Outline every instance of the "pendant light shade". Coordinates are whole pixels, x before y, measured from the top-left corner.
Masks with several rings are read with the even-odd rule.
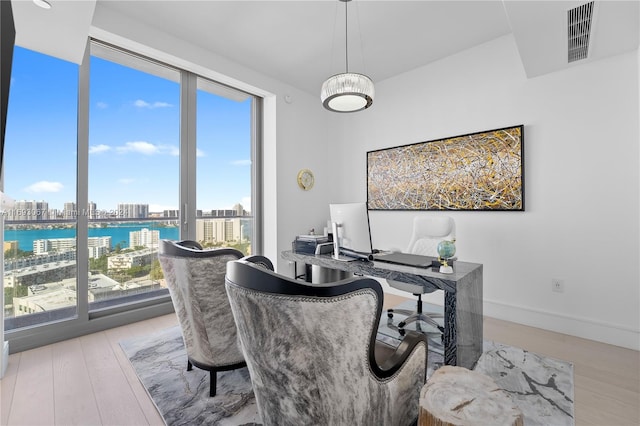
[[[375,92],[373,83],[371,79],[365,75],[354,73],[343,73],[332,76],[323,83],[321,93],[321,98],[324,107],[331,111],[340,112],[352,112],[362,110],[368,108],[372,104]]]
[[[373,81],[367,76],[362,74],[349,72],[348,65],[348,32],[347,9],[346,3],[352,0],[339,0],[345,2],[345,54],[346,72],[332,76],[323,83],[321,91],[321,100],[325,108],[334,112],[353,112],[362,110],[368,108],[372,105],[375,93]]]

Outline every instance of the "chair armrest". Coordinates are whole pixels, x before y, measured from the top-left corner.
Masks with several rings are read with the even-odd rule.
[[[267,257],[259,255],[251,255],[243,258],[241,260],[254,264],[265,269],[267,269],[271,271],[274,271],[274,267],[271,261]]]
[[[379,366],[380,370],[383,372],[385,377],[390,377],[404,364],[415,348],[420,342],[424,342],[426,348],[426,352],[428,355],[428,339],[424,334],[411,330],[407,330],[404,337],[395,351],[383,364]],[[426,360],[425,358],[425,371],[426,369]]]

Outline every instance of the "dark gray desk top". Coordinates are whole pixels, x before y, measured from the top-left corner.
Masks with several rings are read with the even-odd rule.
[[[457,284],[468,275],[478,270],[482,271],[482,264],[455,261],[453,274],[436,273],[430,268],[421,268],[376,261],[365,261],[361,260],[343,261],[333,259],[331,255],[314,255],[294,252],[289,250],[281,253],[282,258],[287,260],[296,261],[328,268],[342,270],[362,275],[388,279],[422,285],[430,289],[439,289],[449,292],[455,293]]]

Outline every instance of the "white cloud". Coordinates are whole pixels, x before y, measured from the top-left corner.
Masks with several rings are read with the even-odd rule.
[[[197,148],[196,151],[196,156],[199,157],[206,157],[206,153],[203,151]]]
[[[176,146],[168,145],[161,145],[160,147],[159,145],[159,150],[163,153],[167,153],[172,156],[179,156],[180,152],[178,148]]]
[[[100,101],[96,103],[96,106],[100,109],[104,109],[108,108],[108,104]]]
[[[111,150],[111,147],[107,145],[103,144],[98,144],[100,145],[90,146],[89,149],[89,154],[100,154],[107,151]]]
[[[48,193],[59,192],[65,187],[59,182],[39,181],[25,188],[25,191],[31,193]]]
[[[135,179],[129,178],[121,178],[117,180],[119,183],[127,185],[132,183],[135,182]]]
[[[115,148],[118,153],[124,154],[132,152],[147,155],[162,155],[179,156],[179,148],[173,145],[158,145],[145,141],[130,141],[121,146]]]
[[[250,166],[251,164],[251,160],[247,160],[249,159],[245,160],[236,160],[231,162],[232,165],[237,166]]]
[[[140,153],[146,155],[152,155],[158,153],[159,150],[157,146],[151,143],[144,141],[134,141],[132,142],[128,142],[124,145],[116,148],[117,152],[122,153],[135,152]]]
[[[150,108],[148,109],[161,108],[169,107],[173,106],[170,103],[157,101],[152,103],[150,103],[140,99],[137,100],[133,102],[134,106],[141,108]]]

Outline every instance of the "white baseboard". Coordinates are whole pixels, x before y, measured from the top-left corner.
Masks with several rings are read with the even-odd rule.
[[[640,330],[612,323],[608,323],[591,319],[565,315],[558,313],[484,299],[483,312],[485,316],[561,333],[573,336],[640,351]]]
[[[533,308],[484,299],[483,304],[483,315],[494,318],[543,329],[573,336],[640,351],[640,330],[612,323],[608,323],[587,318],[581,318]],[[423,302],[439,305],[444,305],[444,296],[442,291],[423,295]],[[382,286],[384,292],[411,298],[415,297],[408,293],[391,287],[387,284],[386,280],[378,279]]]
[[[0,378],[4,377],[6,370],[8,366],[9,350],[9,344],[8,340],[3,342],[2,357],[2,363],[0,373]]]

